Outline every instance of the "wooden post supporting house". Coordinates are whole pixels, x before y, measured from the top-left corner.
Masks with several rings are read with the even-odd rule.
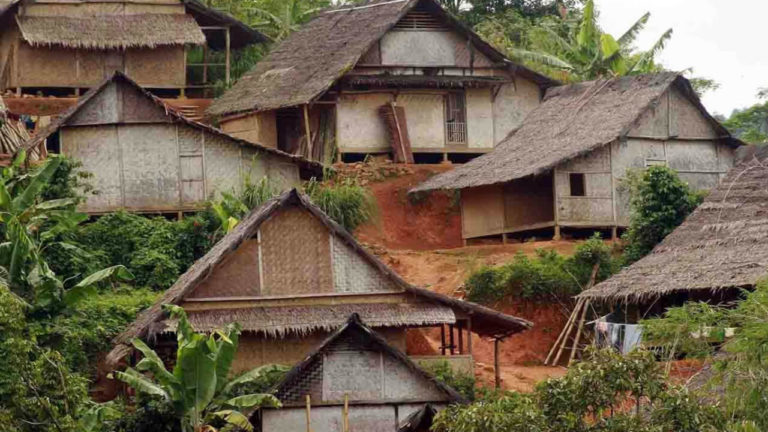
[[[311,132],[310,128],[309,111],[309,104],[303,104],[303,110],[304,124],[307,143],[307,148],[306,146],[307,152],[306,157],[311,160],[313,155],[312,146]]]
[[[228,25],[225,29],[225,81],[228,86],[230,84],[231,76],[231,39],[230,28]]]
[[[472,324],[471,315],[467,320],[467,347],[469,355],[473,355],[472,342]]]
[[[449,342],[450,354],[453,355],[455,354],[455,348],[454,329],[454,325],[450,324],[449,325]]]
[[[495,385],[496,390],[501,388],[501,379],[499,359],[500,353],[500,344],[501,338],[494,338],[494,363]]]

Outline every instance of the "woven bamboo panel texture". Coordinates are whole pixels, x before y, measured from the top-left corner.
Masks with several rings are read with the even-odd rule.
[[[333,269],[334,283],[336,292],[347,293],[382,292],[389,292],[398,291],[397,287],[392,280],[384,275],[341,240],[335,236],[332,241],[333,247]]]
[[[258,243],[257,239],[250,239],[243,242],[240,247],[215,268],[211,275],[197,286],[188,298],[236,297],[259,296],[259,284]]]
[[[333,292],[333,287],[330,250],[330,234],[326,227],[307,211],[296,207],[292,207],[278,212],[261,225],[263,278],[262,295],[273,295],[327,293]]]

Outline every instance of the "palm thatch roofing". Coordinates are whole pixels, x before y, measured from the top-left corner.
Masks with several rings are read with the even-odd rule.
[[[434,177],[414,188],[411,192],[445,189],[459,189],[503,183],[524,177],[542,174],[567,161],[586,154],[625,137],[646,111],[659,103],[661,97],[673,86],[680,90],[700,111],[710,122],[723,140],[738,144],[728,131],[709,115],[692,88],[688,80],[673,71],[586,82],[548,89],[541,105],[528,114],[520,127],[497,145],[493,151],[477,158],[453,170]]]
[[[145,339],[152,336],[157,324],[166,319],[161,305],[168,304],[179,304],[203,281],[211,274],[213,270],[231,254],[237,250],[243,242],[254,237],[260,225],[279,210],[293,206],[298,206],[307,210],[321,222],[334,235],[403,291],[412,294],[422,301],[444,306],[472,316],[472,330],[482,336],[493,337],[503,337],[529,329],[534,325],[523,319],[511,316],[477,304],[454,298],[410,285],[371,253],[362,247],[351,234],[331,219],[306,196],[293,189],[256,208],[238,224],[234,230],[225,236],[204,256],[193,264],[153,306],[142,312],[128,328],[114,339],[115,346],[108,356],[106,361],[110,365],[117,365],[122,358],[131,351],[130,342],[135,338]]]
[[[181,123],[199,130],[228,139],[238,145],[257,148],[261,151],[274,155],[296,164],[300,167],[303,173],[302,178],[323,177],[323,165],[300,156],[294,155],[275,149],[264,146],[232,136],[216,128],[187,118],[142,87],[123,73],[116,71],[112,76],[102,81],[99,85],[92,88],[81,97],[76,104],[72,106],[63,113],[48,126],[26,142],[23,147],[28,150],[40,145],[53,134],[68,124],[69,120],[89,104],[91,100],[111,83],[116,83],[120,85],[126,85],[136,90],[145,97],[148,102],[164,109],[170,122]]]
[[[282,381],[275,386],[273,394],[287,406],[293,405],[293,401],[298,398],[303,406],[303,398],[307,388],[301,384],[310,377],[314,365],[323,361],[324,354],[332,350],[335,344],[351,345],[349,349],[380,351],[397,361],[436,386],[439,391],[444,394],[449,402],[460,403],[469,403],[464,397],[452,388],[436,378],[413,362],[406,354],[387,343],[385,339],[369,328],[360,318],[358,314],[352,314],[344,325],[339,328],[314,350],[308,354],[306,358],[294,366],[286,375]]]
[[[705,200],[689,217],[646,256],[607,280],[578,295],[594,301],[639,303],[677,292],[706,291],[714,292],[725,289],[751,288],[768,273],[768,149],[763,149],[748,156],[735,166],[717,188],[711,191]]]
[[[95,49],[109,49],[148,48],[177,45],[203,45],[207,40],[193,16],[185,14],[150,14],[120,15],[119,14],[76,17],[52,16],[17,16],[16,20],[23,39],[32,46],[58,46],[66,48]]]
[[[315,100],[328,90],[336,81],[353,68],[369,49],[407,13],[417,6],[426,8],[447,23],[453,29],[469,39],[474,47],[493,61],[507,66],[513,73],[535,81],[543,86],[553,85],[554,81],[528,69],[512,63],[473,32],[444,10],[436,0],[376,0],[353,6],[342,6],[322,11],[277,46],[250,71],[240,78],[237,83],[209,107],[208,114],[215,116],[221,116],[261,110],[269,110],[299,105]]]
[[[220,309],[201,311],[193,310],[188,312],[189,321],[196,331],[208,333],[220,329],[233,322],[239,323],[244,331],[266,334],[271,337],[283,337],[290,333],[304,335],[317,331],[333,331],[343,325],[351,314],[358,313],[370,327],[414,327],[456,323],[456,317],[452,309],[442,305],[424,302],[425,303],[401,304],[382,303],[348,304],[284,307],[254,307],[234,309]],[[152,333],[174,333],[177,325],[176,320],[165,320],[152,327]]]
[[[198,0],[181,0],[186,7],[187,12],[191,14],[197,23],[202,27],[228,27],[230,34],[230,49],[239,49],[252,44],[268,42],[269,38],[257,30],[251,27],[228,14],[207,6],[202,2]],[[222,31],[207,33],[207,43],[209,47],[215,50],[222,50],[226,48],[226,40]]]

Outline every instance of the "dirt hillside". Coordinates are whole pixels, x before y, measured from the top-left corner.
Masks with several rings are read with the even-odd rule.
[[[355,233],[358,239],[412,284],[445,294],[462,297],[462,284],[473,270],[483,265],[497,265],[509,261],[519,252],[532,255],[539,249],[551,249],[563,254],[571,254],[578,243],[570,241],[549,241],[502,244],[491,244],[463,247],[461,237],[461,220],[456,195],[452,193],[434,193],[417,201],[407,196],[407,190],[428,178],[450,167],[418,165],[419,166],[353,164],[341,167],[344,176],[355,177],[370,189],[377,202],[379,213],[377,220],[358,229]],[[552,376],[562,375],[565,369],[540,366],[568,318],[563,305],[556,303],[541,303],[508,299],[504,302],[490,306],[498,310],[532,321],[535,328],[508,338],[501,346],[502,377],[504,388],[529,392],[537,382]],[[476,374],[480,382],[490,385],[493,379],[493,342],[474,338],[473,343],[474,355],[477,365]],[[440,335],[437,329],[411,333],[408,341],[409,351],[433,355],[438,352]]]

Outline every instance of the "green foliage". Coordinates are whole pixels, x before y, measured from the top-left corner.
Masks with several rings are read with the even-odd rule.
[[[597,12],[593,0],[586,0],[583,9],[557,15],[535,16],[527,19],[518,12],[492,17],[478,26],[479,32],[507,55],[533,68],[567,81],[580,81],[600,78],[652,72],[660,69],[653,60],[664,48],[672,34],[672,29],[667,30],[647,51],[637,51],[634,46],[637,36],[645,27],[650,17],[647,12],[618,38],[603,32],[597,24]]]
[[[660,351],[664,358],[673,359],[682,355],[689,357],[700,358],[711,356],[719,343],[724,342],[725,328],[729,326],[728,310],[702,302],[689,302],[680,307],[671,308],[667,309],[661,318],[645,320],[641,322],[643,329],[643,341],[646,346],[651,346]]]
[[[100,257],[103,264],[116,265],[125,265],[135,276],[137,285],[160,290],[170,287],[180,274],[184,271],[197,259],[204,255],[211,246],[215,222],[205,215],[186,218],[180,221],[170,221],[161,217],[151,218],[125,212],[118,212],[103,216],[93,223],[87,225],[78,230],[74,237],[81,249],[88,250],[93,256]]]
[[[186,313],[181,307],[166,305],[165,308],[177,322],[177,354],[173,371],[168,371],[157,353],[139,339],[133,341],[134,347],[143,353],[143,358],[134,368],[129,368],[124,372],[115,372],[114,376],[135,389],[138,394],[163,401],[171,405],[183,432],[196,432],[217,421],[241,428],[249,432],[254,429],[243,413],[264,406],[279,407],[280,403],[273,395],[263,393],[236,394],[232,391],[247,383],[263,379],[265,373],[283,368],[279,366],[268,365],[250,371],[230,380],[228,376],[238,345],[240,326],[232,324],[222,331],[216,331],[209,335],[195,333],[187,319]]]
[[[41,197],[44,201],[56,199],[73,198],[80,202],[84,200],[84,195],[92,193],[94,189],[90,182],[93,178],[93,174],[82,170],[82,163],[78,161],[65,156],[60,156],[61,162],[50,181],[41,192]]]
[[[723,124],[732,134],[744,141],[755,144],[765,144],[768,140],[768,102],[763,102],[742,110],[735,110],[731,115]]]
[[[451,366],[447,361],[441,361],[421,366],[430,373],[439,381],[452,388],[458,392],[468,400],[475,400],[475,378],[473,374],[468,373],[461,371],[454,371]]]
[[[140,311],[152,305],[157,297],[157,293],[149,290],[124,287],[115,290],[106,290],[102,293],[88,297],[75,307],[47,320],[34,323],[33,331],[38,335],[38,343],[61,352],[65,359],[68,367],[72,370],[89,376],[93,376],[99,355],[110,350],[112,346],[111,341],[132,322]]]
[[[438,414],[433,428],[434,432],[490,432],[516,430],[535,432],[656,432],[676,431],[696,432],[724,430],[726,417],[714,407],[703,406],[684,389],[669,385],[653,354],[645,351],[636,351],[624,357],[613,350],[589,349],[583,361],[570,368],[564,377],[548,380],[537,387],[533,395],[508,393],[485,398],[467,406],[453,406]]]
[[[568,296],[578,293],[589,282],[594,266],[599,263],[599,271],[595,278],[597,282],[606,279],[618,270],[617,260],[612,257],[610,249],[597,234],[592,238],[578,246],[574,255],[570,257],[564,257],[554,251],[538,250],[535,258],[530,258],[520,252],[510,262],[498,267],[483,267],[471,274],[465,283],[468,299],[475,302],[488,303],[510,296],[527,299],[539,299]]]
[[[376,209],[374,200],[367,189],[350,180],[337,183],[326,183],[310,182],[306,187],[306,192],[313,203],[319,207],[333,220],[350,232],[373,217]]]
[[[663,166],[651,166],[643,172],[628,172],[625,187],[629,188],[631,214],[629,228],[623,238],[626,244],[625,251],[625,259],[631,263],[641,258],[647,254],[682,222],[703,200],[703,195],[692,191],[688,185],[681,180],[676,172],[670,168]]]

